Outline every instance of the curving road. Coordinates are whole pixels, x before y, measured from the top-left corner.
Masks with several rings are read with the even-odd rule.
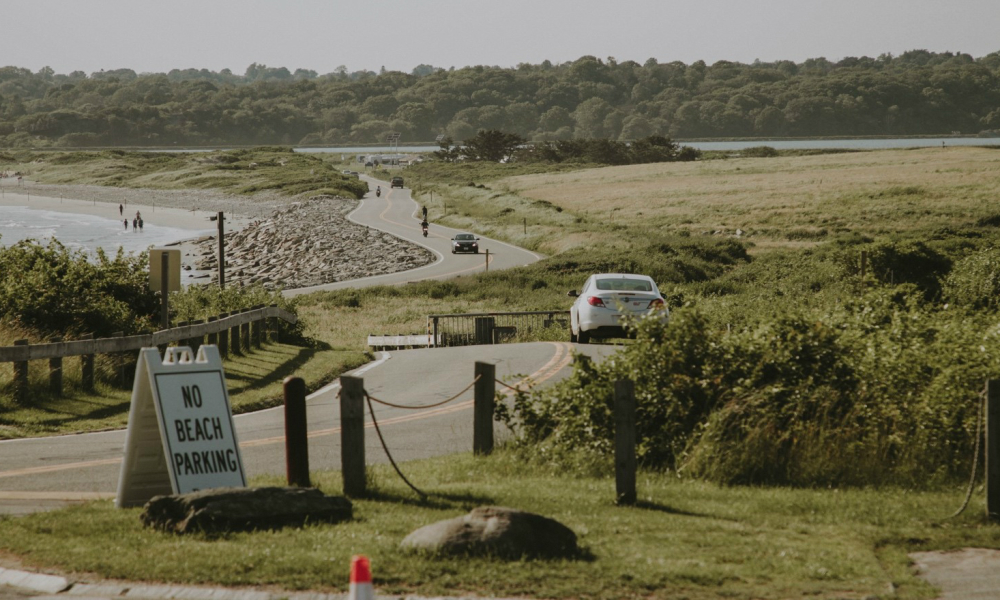
[[[437,403],[461,392],[472,381],[475,361],[496,363],[497,378],[511,385],[524,385],[527,380],[545,386],[570,374],[574,351],[585,353],[598,360],[615,352],[616,346],[578,346],[563,342],[537,343],[382,352],[377,360],[351,373],[363,379],[370,396],[396,404],[417,407]],[[53,508],[73,502],[115,497],[125,439],[124,430],[94,433],[18,440],[0,441],[0,513],[17,514]],[[424,240],[414,215],[419,208],[406,190],[384,190],[381,199],[371,193],[351,215],[353,221],[380,229],[430,248],[440,259],[433,264],[412,271],[291,291],[295,294],[345,287],[403,283],[420,279],[443,279],[477,271],[485,266],[485,255],[451,255],[450,238],[456,231],[431,224],[431,235]],[[452,401],[438,408],[416,411],[376,404],[375,413],[394,458],[401,461],[472,450],[472,389],[467,389]],[[235,423],[247,475],[284,475],[285,467],[283,408],[278,408],[236,416]],[[308,396],[309,459],[311,469],[340,469],[339,384],[335,383]],[[491,269],[506,268],[539,260],[539,255],[484,237],[481,248],[490,248]],[[388,460],[374,434],[366,435],[366,458],[369,464]],[[506,434],[497,426],[498,436]]]
[[[376,197],[374,192],[375,186],[386,184],[381,181],[363,177],[372,190],[365,197],[359,207],[349,215],[349,219],[359,224],[382,230],[431,250],[438,257],[435,262],[417,269],[396,273],[284,291],[286,296],[294,296],[319,291],[385,285],[396,285],[420,280],[435,279],[440,280],[484,271],[486,267],[485,251],[489,250],[489,269],[504,269],[528,264],[541,260],[541,255],[488,237],[480,237],[481,254],[451,254],[451,238],[462,231],[430,223],[428,238],[422,237],[419,215],[420,207],[412,198],[408,188],[383,188],[381,197]]]

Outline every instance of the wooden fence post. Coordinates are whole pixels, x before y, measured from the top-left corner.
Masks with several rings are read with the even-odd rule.
[[[92,392],[94,388],[94,354],[89,354],[85,355],[81,355],[81,384],[83,391]],[[85,340],[93,340],[95,334],[91,333],[81,337]]]
[[[115,365],[118,371],[120,389],[127,389],[125,362],[125,352],[119,352],[114,355],[114,359]],[[115,338],[120,337],[124,337],[124,332],[121,331],[111,333],[111,337]]]
[[[63,389],[63,361],[62,357],[53,357],[49,359],[49,381],[50,393],[57,397],[61,397]],[[51,343],[58,343],[62,341],[62,337],[56,336],[49,339]]]
[[[218,332],[210,332],[207,337],[207,345],[214,345],[218,346]],[[208,323],[211,324],[218,321],[218,316],[210,316],[206,319]]]
[[[249,354],[252,352],[250,330],[250,324],[248,320],[240,326],[241,330],[241,349],[244,353]],[[243,309],[242,313],[246,313],[248,311]]]
[[[1000,522],[1000,380],[988,380],[987,385],[985,447],[985,469],[986,507],[988,519]]]
[[[197,357],[197,354],[200,347],[204,342],[204,336],[195,336],[189,339],[189,344],[192,350],[192,358]],[[204,320],[197,320],[191,321],[191,325],[197,325],[204,324]]]
[[[617,380],[614,387],[615,451],[616,503],[628,505],[635,504],[636,500],[636,458],[635,447],[636,443],[635,416],[636,408],[634,390],[634,382],[630,380]]]
[[[228,329],[224,328],[218,333],[218,345],[220,356],[223,360],[229,357],[229,333]],[[229,313],[221,313],[218,320],[228,319]]]
[[[238,356],[242,355],[241,330],[239,325],[235,325],[229,329],[230,333],[230,353],[233,355]],[[237,310],[229,313],[234,316],[239,313]]]
[[[493,425],[494,406],[496,385],[495,380],[495,364],[476,361],[474,374],[477,379],[474,386],[474,412],[473,451],[475,455],[491,455],[494,446]]]
[[[343,375],[340,379],[341,385],[340,399],[341,417],[341,443],[343,490],[345,496],[364,496],[366,489],[364,426],[364,404],[365,396],[363,379]]]
[[[13,363],[14,377],[14,395],[17,403],[22,406],[27,404],[28,396],[28,369],[29,365],[28,361],[20,361]],[[14,341],[13,346],[25,346],[29,345],[29,341],[25,339]]]
[[[304,380],[298,377],[289,377],[284,380],[284,400],[286,460],[287,482],[289,486],[310,487],[307,428],[306,391]]]
[[[178,347],[182,346],[186,346],[190,347],[191,343],[189,339],[177,340],[177,345]],[[176,324],[176,327],[185,327],[189,325],[189,321],[181,321]]]
[[[265,319],[263,317],[253,323],[253,333],[252,338],[254,347],[258,349],[262,348],[263,336],[263,332],[262,327]],[[258,305],[254,307],[255,310],[262,309],[264,305]]]

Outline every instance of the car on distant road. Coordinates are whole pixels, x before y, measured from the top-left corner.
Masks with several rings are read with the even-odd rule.
[[[571,290],[568,295],[576,298],[570,310],[571,341],[586,344],[594,338],[600,339],[626,337],[630,334],[626,329],[626,314],[637,318],[650,317],[668,319],[669,312],[664,299],[652,278],[644,275],[615,273],[593,274],[584,283],[581,291]]]
[[[452,240],[452,253],[465,252],[479,253],[479,246],[478,244],[479,238],[469,233],[459,233]]]
[[[404,188],[404,181],[402,177],[396,176],[397,177],[392,177],[390,182],[391,188],[399,187],[400,188]]]

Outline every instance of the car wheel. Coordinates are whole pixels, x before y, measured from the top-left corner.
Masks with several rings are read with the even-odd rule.
[[[454,249],[450,252],[453,254],[456,254],[456,251]]]
[[[581,329],[578,336],[578,342],[581,344],[586,344],[590,343],[590,333]]]

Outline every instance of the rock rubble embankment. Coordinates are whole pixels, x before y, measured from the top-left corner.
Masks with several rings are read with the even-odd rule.
[[[249,285],[257,283],[269,289],[295,289],[413,269],[433,262],[435,256],[428,250],[384,232],[349,221],[346,216],[359,204],[355,200],[320,198],[292,203],[232,234],[226,234],[226,285]],[[218,279],[218,245],[216,236],[200,239],[196,245],[195,270],[214,272],[212,282]]]

